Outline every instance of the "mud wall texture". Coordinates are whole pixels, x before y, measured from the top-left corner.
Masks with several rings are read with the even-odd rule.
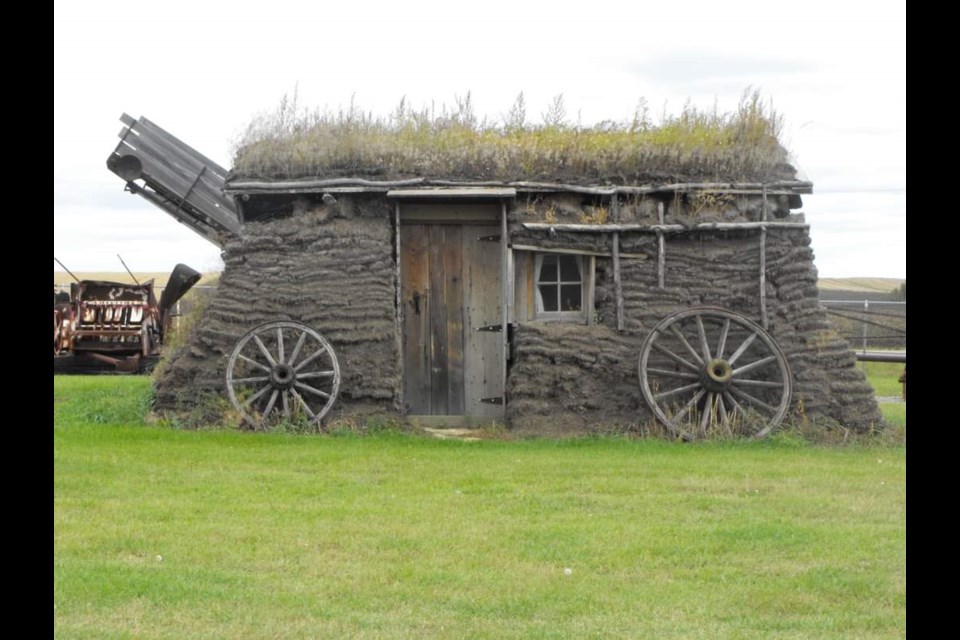
[[[401,381],[395,322],[395,272],[390,205],[384,198],[342,198],[335,204],[297,211],[289,217],[245,225],[245,236],[225,246],[224,269],[216,294],[197,323],[187,345],[175,354],[154,385],[159,410],[189,409],[206,392],[225,394],[225,366],[232,350],[243,333],[263,322],[290,319],[318,329],[335,347],[342,375],[340,396],[328,419],[343,412],[395,411]]]
[[[535,430],[542,424],[591,421],[604,426],[637,424],[652,418],[641,395],[637,365],[642,343],[651,328],[670,313],[697,306],[719,306],[760,322],[760,230],[724,232],[692,231],[666,236],[664,286],[658,287],[657,238],[650,233],[620,232],[621,253],[646,255],[648,259],[625,259],[621,261],[624,331],[616,331],[616,298],[612,259],[596,257],[595,328],[528,321],[515,329],[513,365],[508,376],[508,418],[517,428]],[[787,356],[794,379],[792,409],[787,418],[835,423],[863,431],[882,421],[873,391],[862,374],[847,343],[830,328],[825,310],[818,303],[817,274],[806,229],[768,229],[766,241],[766,302],[770,333]],[[578,238],[573,233],[537,234],[515,224],[515,236],[534,246],[577,246]],[[581,248],[592,251],[611,251],[611,234],[579,234]]]
[[[261,323],[285,318],[317,328],[335,346],[342,374],[339,398],[327,420],[376,412],[400,414],[402,381],[396,313],[396,280],[391,202],[381,195],[339,196],[339,202],[298,207],[287,217],[245,225],[245,236],[225,246],[225,267],[217,292],[198,321],[188,343],[173,356],[154,385],[159,410],[190,409],[206,391],[223,396],[226,361],[241,335]],[[613,260],[603,255],[612,248],[612,234],[535,231],[522,228],[521,221],[592,223],[611,221],[604,205],[565,195],[556,201],[540,197],[533,206],[518,200],[509,217],[512,244],[590,251],[596,254],[595,326],[531,321],[516,325],[506,388],[508,424],[519,431],[547,434],[617,425],[630,426],[653,419],[642,398],[636,365],[643,340],[655,324],[673,312],[701,305],[720,306],[760,322],[760,230],[687,231],[666,237],[664,287],[658,285],[657,236],[632,230],[620,232],[621,267],[624,331],[617,331]],[[792,418],[837,423],[861,431],[881,422],[879,407],[847,344],[830,327],[825,310],[818,303],[817,274],[806,228],[768,229],[766,240],[766,294],[769,331],[788,357],[794,380]],[[723,209],[692,211],[686,219],[676,201],[670,203],[668,221],[720,216],[724,221],[755,219],[760,213],[755,198],[741,203],[722,201]],[[657,201],[619,207],[618,217],[655,223]],[[797,221],[783,202],[776,217]]]

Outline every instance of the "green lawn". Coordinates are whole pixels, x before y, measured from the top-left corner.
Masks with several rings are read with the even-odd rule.
[[[869,362],[860,362],[856,365],[866,374],[869,383],[873,386],[878,396],[889,398],[900,398],[902,394],[902,385],[899,381],[899,377],[904,370],[905,365],[901,363]],[[906,428],[906,402],[880,402],[880,408],[886,422],[895,428]]]
[[[65,638],[901,638],[906,629],[906,447],[814,446],[783,438],[760,442],[680,444],[651,440],[609,439],[454,442],[400,434],[324,437],[241,433],[227,430],[183,431],[142,424],[150,381],[132,377],[54,377],[54,635]]]
[[[877,362],[860,362],[856,365],[864,372],[868,380],[875,390],[878,396],[891,397],[900,397],[902,393],[902,385],[899,381],[899,377],[904,370],[905,365],[901,363]]]

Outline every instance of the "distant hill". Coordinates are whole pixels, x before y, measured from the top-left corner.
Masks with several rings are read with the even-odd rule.
[[[890,293],[896,290],[906,280],[895,278],[865,278],[820,278],[818,282],[818,288],[822,291],[841,290],[846,291],[886,293]]]
[[[894,302],[904,300],[898,289],[905,283],[905,279],[889,278],[821,278],[818,283],[820,301],[834,300],[861,301],[865,300]]]

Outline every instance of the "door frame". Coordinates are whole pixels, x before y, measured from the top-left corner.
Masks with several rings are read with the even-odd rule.
[[[387,192],[387,197],[394,201],[395,268],[396,310],[396,341],[398,365],[403,380],[407,374],[403,367],[404,356],[403,345],[403,302],[401,298],[402,266],[401,228],[403,203],[414,204],[463,204],[470,203],[499,204],[501,286],[500,297],[501,319],[500,344],[498,349],[503,386],[500,417],[505,416],[506,406],[507,363],[509,354],[508,327],[513,308],[513,284],[512,252],[509,241],[507,221],[508,203],[517,196],[513,188],[498,188],[476,187],[472,188],[448,188],[396,189]],[[475,421],[471,415],[461,416],[417,416],[421,422],[433,422],[440,426],[473,426],[473,422],[489,423],[491,419],[487,415]],[[444,220],[433,220],[452,224],[472,224],[480,221],[451,215]],[[403,381],[399,390],[401,407],[403,405]],[[496,222],[488,219],[487,224]]]

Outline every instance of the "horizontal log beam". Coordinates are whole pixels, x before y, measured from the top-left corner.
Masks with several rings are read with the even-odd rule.
[[[855,353],[857,361],[880,362],[885,362],[906,363],[906,352],[885,352],[869,351],[865,352],[861,351]]]
[[[552,230],[560,232],[607,233],[626,231],[634,231],[658,233],[682,232],[686,231],[735,230],[773,228],[796,229],[809,229],[808,223],[770,221],[772,222],[714,223],[704,223],[696,225],[687,226],[676,224],[657,224],[653,225],[635,224],[599,224],[595,225],[579,224],[521,223],[524,228],[530,230]]]
[[[513,244],[509,246],[514,250],[525,251],[579,255],[606,257],[613,257],[612,250],[607,252],[576,249],[549,247],[543,247],[531,245],[519,244]],[[618,256],[622,259],[627,259],[646,260],[650,256],[640,253],[624,253],[620,252]]]

